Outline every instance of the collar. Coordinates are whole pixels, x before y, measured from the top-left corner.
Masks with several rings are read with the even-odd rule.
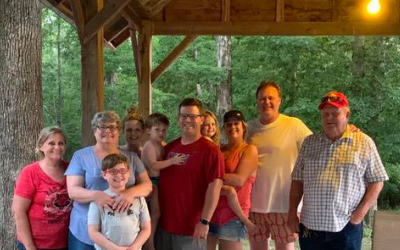
[[[342,136],[337,140],[334,142],[331,141],[326,135],[323,131],[319,133],[318,134],[318,135],[321,140],[328,141],[332,143],[341,142],[349,142],[353,141],[353,132],[351,132],[349,125],[346,125],[346,129]]]

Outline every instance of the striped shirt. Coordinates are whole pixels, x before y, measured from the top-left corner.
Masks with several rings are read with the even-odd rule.
[[[330,140],[322,133],[314,134],[306,138],[304,142],[298,158],[292,175],[292,179],[303,183],[303,206],[301,214],[300,222],[310,229],[320,231],[337,232],[341,231],[350,220],[351,213],[355,210],[361,201],[367,189],[368,183],[379,182],[389,179],[387,175],[373,140],[365,134],[360,132],[352,134],[348,127],[341,138],[334,142]]]

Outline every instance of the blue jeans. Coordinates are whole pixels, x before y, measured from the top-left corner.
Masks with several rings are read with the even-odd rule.
[[[363,227],[362,223],[354,225],[349,222],[340,232],[333,232],[317,231],[306,228],[303,224],[300,224],[300,229],[299,238],[300,248],[303,250],[361,250],[362,241],[363,233]]]
[[[25,246],[19,241],[17,239],[16,244],[16,246],[18,250],[26,250]],[[60,249],[37,249],[40,250],[68,250],[68,248],[62,248]]]
[[[68,240],[68,245],[69,249],[74,250],[95,250],[94,246],[93,245],[89,245],[79,240],[69,231]]]
[[[218,239],[229,241],[240,242],[246,239],[247,230],[243,223],[237,218],[235,218],[223,225],[219,225],[211,223],[209,229],[209,235],[214,237]]]
[[[156,237],[156,249],[159,250],[206,250],[207,248],[206,244],[206,240],[199,240],[195,239],[191,236],[178,235],[170,233],[165,231],[159,227],[157,228]]]

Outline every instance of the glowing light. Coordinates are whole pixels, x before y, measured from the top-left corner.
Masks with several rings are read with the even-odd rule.
[[[377,14],[381,9],[380,3],[379,0],[372,0],[368,3],[367,8],[368,12],[371,14]]]

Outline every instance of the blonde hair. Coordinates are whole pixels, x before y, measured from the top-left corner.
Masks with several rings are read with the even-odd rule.
[[[61,134],[64,140],[64,143],[66,143],[66,137],[64,131],[60,128],[56,126],[50,126],[52,127],[47,127],[43,128],[40,132],[36,143],[35,152],[39,160],[43,159],[44,158],[44,154],[40,149],[49,138],[55,134]]]
[[[129,121],[134,120],[138,121],[144,131],[145,127],[145,123],[143,118],[139,113],[137,108],[135,107],[131,107],[127,109],[127,114],[124,118],[122,124],[122,131],[124,131],[125,125],[125,123]]]
[[[209,110],[205,110],[204,112],[204,116],[206,120],[209,116],[210,117],[215,121],[216,128],[216,132],[210,139],[216,143],[218,145],[220,145],[220,139],[221,141],[220,134],[220,128],[218,124],[218,120],[216,116],[213,112]],[[203,123],[202,127],[202,129],[204,125]]]

